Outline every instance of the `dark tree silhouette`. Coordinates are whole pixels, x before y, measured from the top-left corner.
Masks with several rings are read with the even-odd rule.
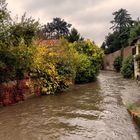
[[[43,36],[48,39],[49,38],[55,38],[59,39],[58,38],[62,37],[66,38],[67,37],[69,33],[69,29],[71,26],[72,25],[67,23],[67,22],[60,18],[56,17],[57,18],[53,18],[53,21],[49,23],[46,24],[48,25],[44,25],[43,30]]]

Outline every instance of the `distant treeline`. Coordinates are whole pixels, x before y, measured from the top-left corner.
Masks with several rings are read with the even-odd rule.
[[[107,54],[114,52],[122,48],[126,47],[131,44],[136,37],[140,36],[140,21],[139,19],[135,20],[133,20],[131,16],[126,9],[121,9],[113,13],[114,19],[110,22],[112,23],[112,27],[109,29],[112,29],[113,32],[109,33],[105,38],[105,40],[102,45],[101,47],[105,52]]]

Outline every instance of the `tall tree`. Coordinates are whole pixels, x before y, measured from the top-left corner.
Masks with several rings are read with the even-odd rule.
[[[44,25],[43,30],[43,34],[45,38],[57,38],[57,39],[63,36],[65,38],[67,37],[69,33],[69,29],[71,26],[71,24],[69,24],[65,21],[63,21],[65,20],[57,17],[52,19],[54,20],[53,21],[49,23],[46,24],[48,25]]]
[[[73,42],[72,43],[79,40],[83,40],[83,39],[80,34],[81,33],[78,33],[77,29],[73,28],[72,28],[67,38],[69,42]]]
[[[129,29],[132,25],[133,22],[131,17],[130,14],[129,15],[126,9],[121,9],[123,8],[120,9],[117,11],[113,13],[114,18],[115,19],[110,22],[114,25],[111,27],[114,31],[116,31],[120,33],[124,32],[124,30]]]
[[[133,24],[133,21],[131,17],[128,13],[126,9],[119,9],[119,10],[113,13],[114,19],[110,22],[114,25],[109,29],[113,29],[113,32],[108,34],[108,36],[106,36],[105,42],[106,46],[105,53],[111,53],[118,50],[122,48],[122,52],[124,47],[128,46],[129,42],[128,44],[129,33],[130,35],[130,30]]]
[[[126,9],[122,9],[122,8],[112,14],[114,15],[114,20],[113,20],[110,22],[114,25],[110,28],[114,30],[113,31],[120,33],[117,35],[121,36],[119,37],[121,46],[122,48],[127,46],[128,44],[128,39],[130,31],[130,29],[132,26],[133,22],[131,17],[130,14],[129,15]]]

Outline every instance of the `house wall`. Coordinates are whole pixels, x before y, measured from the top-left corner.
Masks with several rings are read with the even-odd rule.
[[[140,42],[140,38],[136,43],[135,45],[136,49],[136,55],[134,55],[134,75],[136,79],[139,78],[140,78],[140,72],[137,62],[135,60],[135,56],[139,54],[140,54],[140,49],[139,51],[140,47],[139,49]]]

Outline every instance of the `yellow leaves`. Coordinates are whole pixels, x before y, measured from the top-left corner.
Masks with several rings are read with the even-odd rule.
[[[42,45],[38,46],[34,46],[34,53],[33,58],[32,69],[36,69],[36,70],[40,71],[44,69],[45,69],[45,65],[44,65],[46,62],[45,57],[47,49],[47,47],[45,46],[40,46]]]
[[[65,40],[63,39],[59,41],[59,43],[54,46],[49,47],[41,45],[37,46],[38,45],[35,45],[33,50],[32,51],[34,52],[33,59],[32,67],[31,69],[33,74],[31,75],[34,75],[39,79],[41,87],[41,92],[44,94],[50,94],[57,93],[65,89],[71,84],[74,79],[75,81],[76,74],[80,71],[82,75],[82,76],[79,73],[79,77],[84,77],[83,76],[83,72],[87,75],[87,79],[90,75],[95,75],[95,71],[99,69],[97,65],[90,67],[93,63],[91,62],[94,60],[99,62],[101,59],[102,53],[101,51],[95,44],[88,40],[86,41],[80,42],[80,44],[76,43],[70,44]],[[77,45],[77,49],[73,46]],[[83,51],[85,53],[79,53]],[[91,70],[93,72],[90,74]],[[89,69],[87,72],[87,68]]]

